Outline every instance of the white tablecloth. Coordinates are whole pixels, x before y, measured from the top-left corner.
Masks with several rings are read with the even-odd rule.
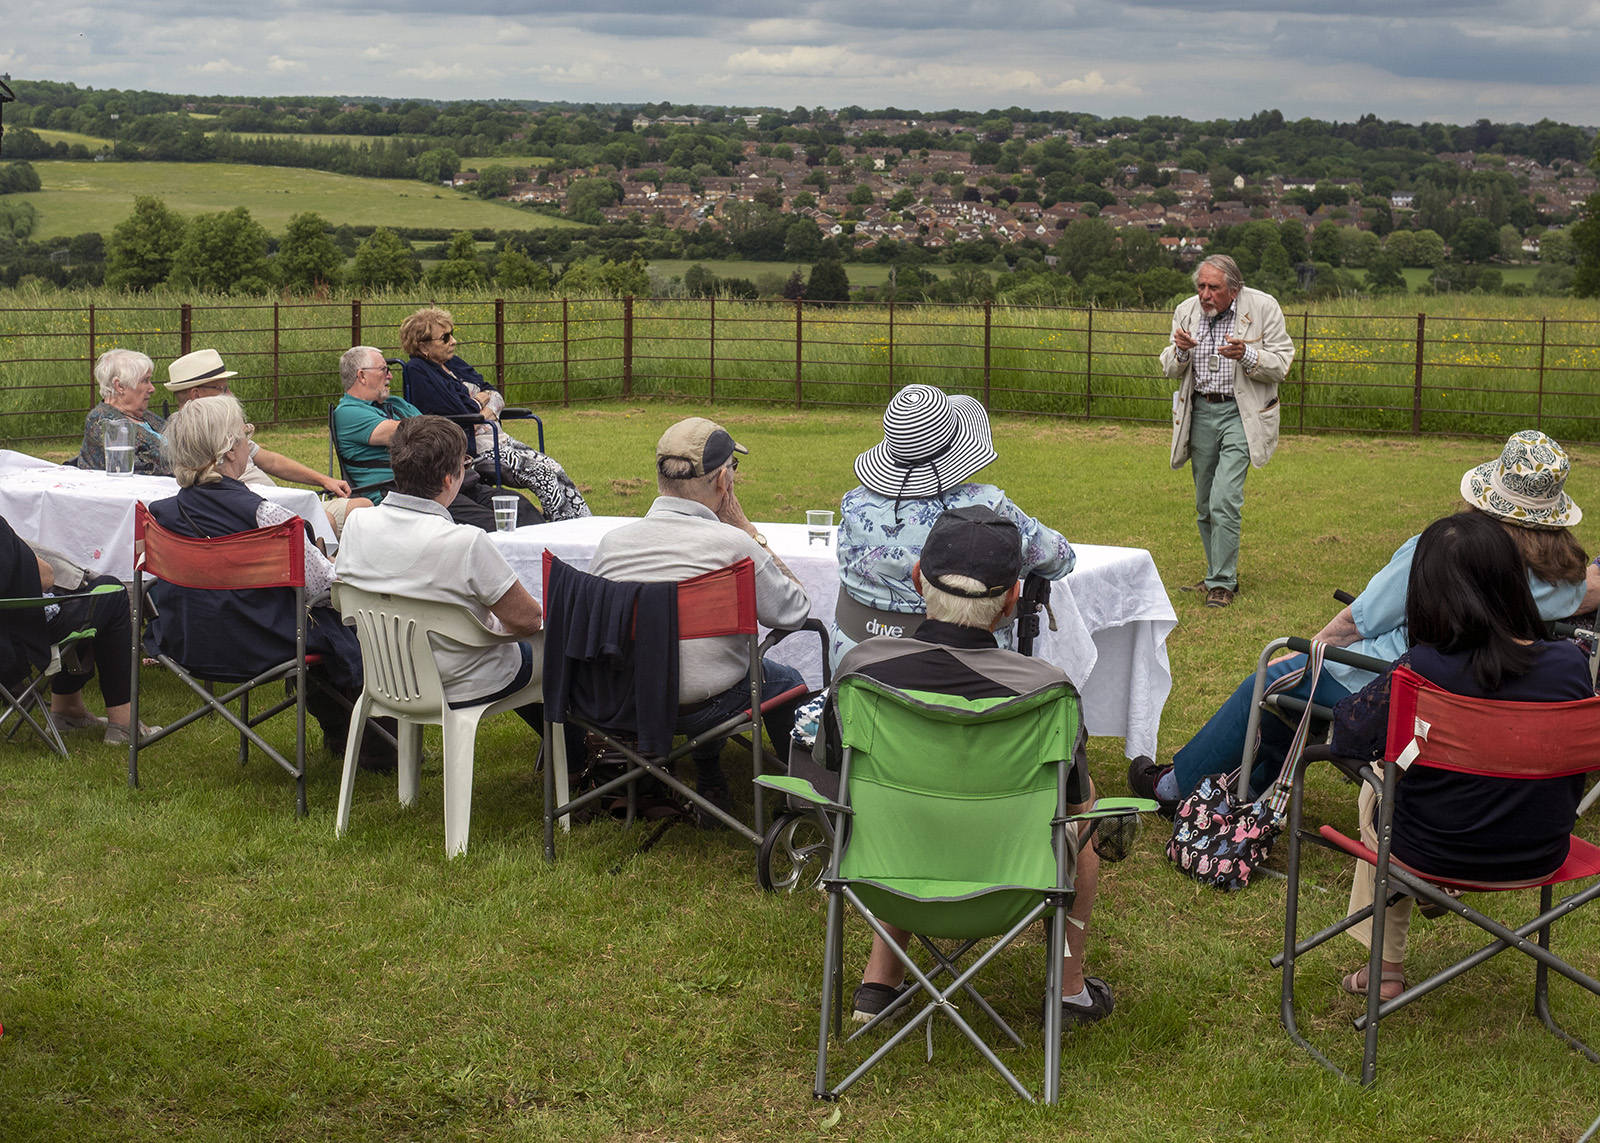
[[[174,478],[142,475],[110,477],[101,472],[61,466],[20,453],[0,449],[0,513],[22,539],[55,549],[95,574],[132,582],[134,506],[139,500],[147,503],[177,495],[178,486]],[[333,532],[316,492],[296,487],[251,485],[252,490],[309,520],[317,537],[333,542]]]
[[[1172,684],[1165,642],[1177,619],[1149,552],[1141,549],[1074,544],[1078,559],[1074,572],[1052,585],[1051,603],[1058,630],[1049,631],[1047,617],[1034,653],[1062,668],[1082,694],[1086,725],[1090,735],[1124,737],[1127,757],[1155,756],[1160,717]],[[542,553],[547,550],[578,569],[587,570],[600,536],[633,520],[628,517],[587,517],[494,534],[494,541],[533,595],[542,600]],[[838,588],[838,571],[831,533],[828,546],[809,543],[805,524],[759,523],[773,550],[791,569],[807,591],[813,616],[831,625]],[[787,638],[773,656],[800,669],[813,687],[821,684],[821,648],[817,638],[803,633]]]

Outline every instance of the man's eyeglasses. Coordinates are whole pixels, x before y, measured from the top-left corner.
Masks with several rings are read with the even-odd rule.
[[[357,372],[380,372],[386,374],[392,374],[392,368],[386,361],[378,366],[371,366],[363,367]]]
[[[737,455],[732,455],[726,467],[731,471],[736,472],[739,466],[739,460]]]

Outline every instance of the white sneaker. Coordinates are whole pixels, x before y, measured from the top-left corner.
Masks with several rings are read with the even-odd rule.
[[[50,722],[58,732],[67,732],[83,730],[94,730],[103,731],[109,724],[105,717],[88,714],[70,714],[51,711],[49,715]]]

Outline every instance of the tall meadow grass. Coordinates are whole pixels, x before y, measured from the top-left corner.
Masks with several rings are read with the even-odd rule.
[[[185,348],[215,347],[241,376],[235,385],[257,424],[316,422],[339,395],[337,356],[359,341],[396,355],[400,319],[422,304],[442,304],[454,313],[463,357],[490,377],[500,376],[513,403],[537,405],[658,395],[796,407],[881,406],[898,386],[921,381],[977,396],[998,412],[1166,423],[1172,387],[1155,362],[1171,328],[1167,311],[1006,306],[804,305],[784,301],[582,298],[498,299],[487,293],[435,299],[414,291],[364,298],[255,300],[200,295],[20,292],[0,309],[0,441],[68,439],[80,433],[83,413],[97,398],[89,375],[94,356],[116,345],[143,350],[162,367]],[[1586,302],[1465,296],[1323,302],[1285,314],[1297,359],[1281,391],[1284,430],[1502,436],[1533,424],[1564,440],[1600,440],[1600,308]]]

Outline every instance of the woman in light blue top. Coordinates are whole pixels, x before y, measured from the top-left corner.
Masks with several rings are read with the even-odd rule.
[[[1459,484],[1466,511],[1478,511],[1499,520],[1517,544],[1527,566],[1528,582],[1537,610],[1546,621],[1563,619],[1585,608],[1587,556],[1570,530],[1583,518],[1581,510],[1563,490],[1570,464],[1563,448],[1540,431],[1527,430],[1511,435],[1499,457],[1467,470]],[[1248,676],[1194,738],[1174,754],[1172,766],[1161,770],[1149,759],[1136,759],[1129,773],[1129,787],[1169,806],[1190,793],[1204,776],[1229,772],[1240,764],[1253,694],[1254,674]],[[1345,608],[1315,637],[1327,644],[1391,662],[1412,646],[1406,623],[1408,585],[1418,536],[1405,541],[1350,606]],[[1251,779],[1252,790],[1261,795],[1280,772],[1293,731],[1278,719],[1263,718]],[[1372,673],[1329,662],[1316,688],[1315,700],[1330,707],[1375,679]],[[1289,654],[1267,667],[1268,683],[1303,665],[1304,656]],[[1287,694],[1304,699],[1310,680],[1304,679]]]
[[[837,540],[841,587],[832,634],[831,657],[834,664],[857,642],[872,635],[911,636],[924,615],[923,600],[911,580],[911,570],[935,521],[949,508],[985,505],[1017,524],[1023,548],[1023,576],[1034,571],[1055,580],[1071,572],[1076,558],[1066,538],[1020,510],[994,485],[972,482],[969,478],[996,459],[986,413],[978,401],[966,395],[949,396],[931,385],[907,385],[891,400],[884,417],[885,440],[857,457],[854,467],[862,485],[843,496]],[[1008,627],[1000,632],[1003,646],[1012,646]]]

